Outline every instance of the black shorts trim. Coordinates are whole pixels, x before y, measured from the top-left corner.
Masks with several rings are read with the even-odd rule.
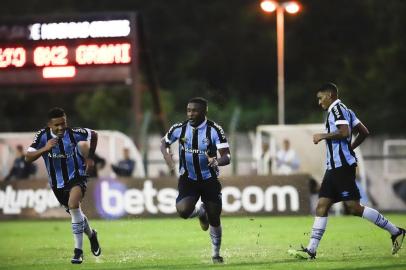
[[[326,170],[321,186],[319,193],[319,197],[331,198],[334,202],[354,200],[358,200],[361,198],[360,193],[355,181],[356,175],[356,166],[354,165],[352,166],[344,166],[329,170]]]
[[[84,196],[87,188],[87,178],[85,177],[79,177],[71,180],[62,188],[52,188],[53,191],[59,203],[68,209],[68,204],[70,192],[71,189],[76,186],[80,186],[80,187],[82,191],[82,195]]]
[[[202,202],[211,202],[222,205],[221,191],[222,187],[220,182],[217,178],[213,178],[202,180],[193,180],[188,178],[184,176],[180,176],[178,183],[178,189],[179,193],[176,202],[178,202],[186,197],[192,196],[197,198],[201,198]]]

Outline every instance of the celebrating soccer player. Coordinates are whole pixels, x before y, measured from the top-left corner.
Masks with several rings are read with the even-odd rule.
[[[223,263],[223,259],[220,255],[220,248],[222,236],[222,229],[220,221],[220,216],[222,208],[221,191],[221,185],[218,179],[219,171],[218,166],[224,166],[230,164],[230,152],[228,143],[223,130],[218,124],[206,118],[208,104],[206,100],[202,98],[192,98],[187,105],[187,121],[173,125],[162,140],[161,151],[167,164],[173,173],[175,170],[175,165],[170,147],[171,144],[178,140],[179,142],[179,157],[180,161],[179,168],[179,179],[178,186],[179,194],[176,200],[176,206],[178,214],[185,219],[198,216],[200,221],[201,228],[205,231],[209,229],[212,245],[212,259],[213,263]],[[202,202],[199,208],[195,206],[200,197]],[[217,150],[221,156],[217,158]]]
[[[48,118],[47,127],[37,132],[33,142],[27,151],[26,158],[27,162],[32,162],[42,156],[45,162],[49,177],[49,183],[57,199],[66,209],[71,216],[72,222],[72,228],[75,244],[74,255],[70,262],[76,264],[80,264],[83,260],[83,253],[82,249],[83,237],[83,232],[89,237],[92,253],[96,256],[101,255],[101,249],[97,237],[97,232],[90,227],[88,220],[81,210],[80,205],[86,191],[87,173],[94,165],[92,157],[94,155],[97,144],[97,132],[86,128],[71,128],[67,126],[67,117],[63,109],[59,108],[53,108],[48,113]],[[90,141],[89,157],[85,159],[80,153],[77,147],[78,141]]]
[[[312,229],[311,236],[308,246],[298,251],[297,255],[304,258],[315,259],[317,248],[326,228],[329,208],[336,202],[343,201],[351,214],[368,220],[391,234],[392,246],[392,254],[396,254],[401,247],[405,234],[405,230],[396,226],[376,210],[360,204],[360,193],[355,182],[357,159],[353,150],[360,145],[369,134],[368,130],[356,116],[353,111],[349,110],[338,98],[338,89],[334,83],[326,83],[319,88],[317,92],[318,103],[323,110],[327,110],[326,129],[326,133],[313,134],[313,143],[317,145],[320,141],[325,140],[327,148],[327,168],[321,186],[319,193],[319,198],[316,210],[316,215]],[[351,142],[353,132],[358,134],[353,142]]]

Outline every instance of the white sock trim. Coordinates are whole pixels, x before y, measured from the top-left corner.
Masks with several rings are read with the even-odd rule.
[[[314,221],[313,228],[316,228],[325,230],[325,229],[327,225],[328,217],[322,217],[316,216]]]
[[[75,248],[79,249],[83,249],[83,238],[84,222],[82,214],[80,208],[76,208],[78,209],[70,209],[70,212],[72,220],[72,231],[74,239],[75,244]]]
[[[69,210],[71,215],[72,221],[72,223],[78,223],[83,222],[83,218],[82,213],[80,209],[81,208],[76,208],[78,209],[71,209]]]
[[[362,218],[366,219],[373,223],[379,227],[388,231],[391,235],[395,235],[399,233],[399,228],[392,223],[376,210],[375,209],[364,206],[364,210],[362,216]]]
[[[321,240],[324,233],[327,225],[328,217],[320,217],[316,216],[313,225],[310,239],[307,248],[310,252],[315,253]]]

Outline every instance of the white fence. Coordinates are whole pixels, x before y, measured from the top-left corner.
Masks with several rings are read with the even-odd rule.
[[[98,155],[106,160],[106,164],[103,168],[99,170],[99,176],[110,176],[114,173],[111,168],[111,164],[115,164],[124,157],[122,155],[124,147],[130,149],[130,157],[135,160],[135,169],[132,176],[135,177],[145,177],[144,165],[142,157],[139,151],[130,138],[121,132],[115,131],[97,131],[98,135],[98,144],[96,152]],[[21,132],[17,133],[0,133],[0,178],[4,178],[8,173],[15,157],[15,150],[17,145],[22,145],[24,149],[27,149],[32,142],[34,136],[34,132]],[[38,166],[38,170],[35,177],[40,178],[46,178],[47,175],[44,163],[41,158],[34,163]]]

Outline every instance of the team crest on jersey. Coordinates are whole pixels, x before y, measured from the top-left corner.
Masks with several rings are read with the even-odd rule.
[[[183,143],[188,143],[189,141],[189,139],[185,137],[181,137],[183,138],[180,138],[180,142]]]
[[[204,145],[205,144],[207,147],[210,143],[210,140],[208,138],[204,138],[202,141]]]

